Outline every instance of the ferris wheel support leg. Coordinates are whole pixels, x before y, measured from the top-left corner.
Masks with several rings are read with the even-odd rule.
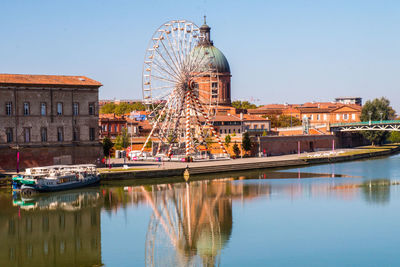
[[[198,115],[196,106],[195,101],[192,95],[191,100],[191,106],[194,111],[195,115],[196,122],[198,126],[200,131],[199,132],[200,137],[202,142],[200,143],[205,143],[205,138],[204,134],[202,130],[203,126],[202,128],[201,122]],[[190,94],[193,95],[193,93]]]
[[[174,93],[172,93],[168,99],[165,105],[161,111],[158,118],[157,118],[156,122],[153,127],[144,144],[141,150],[140,155],[143,155],[143,152],[146,146],[151,138],[152,134],[153,136],[154,131],[158,126],[158,124],[166,109],[166,108],[171,100]]]
[[[192,98],[193,96],[196,103],[200,110],[200,111],[205,119],[207,124],[209,125],[211,129],[213,134],[217,140],[220,146],[220,147],[225,154],[229,155],[227,151],[223,145],[219,135],[215,130],[212,124],[211,124],[207,114],[206,113],[202,105],[197,97],[198,96],[196,96],[192,94]]]
[[[190,94],[191,96],[190,90],[188,90],[185,97],[186,112],[186,129],[185,142],[186,156],[187,158],[190,154],[191,148],[191,144],[190,140],[191,138],[190,119]]]
[[[182,113],[184,109],[185,98],[182,98],[182,100],[180,104],[180,108],[178,113],[176,114],[178,114],[177,119],[175,122],[174,130],[176,130],[176,128],[177,128],[181,118],[182,118]],[[173,143],[171,142],[169,146],[168,153],[168,158],[171,158],[172,154],[172,149]],[[180,137],[181,136],[178,136],[178,140]]]

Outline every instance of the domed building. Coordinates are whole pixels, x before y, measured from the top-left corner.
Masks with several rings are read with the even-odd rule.
[[[209,74],[205,74],[198,78],[196,78],[196,87],[198,87],[200,95],[200,99],[205,103],[210,103],[214,105],[218,105],[229,106],[231,103],[231,75],[229,63],[223,53],[213,45],[213,42],[210,37],[210,31],[211,29],[204,20],[204,24],[200,28],[200,34],[205,37],[200,41],[198,47],[194,50],[198,49],[200,58],[203,55],[209,57],[209,60],[206,60],[209,66],[204,66],[203,70],[206,69]]]

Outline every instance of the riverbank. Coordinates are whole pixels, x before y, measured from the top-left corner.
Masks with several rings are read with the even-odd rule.
[[[188,170],[190,175],[200,175],[217,173],[262,169],[288,168],[318,164],[349,161],[390,155],[400,151],[400,145],[396,144],[394,145],[387,145],[376,147],[371,146],[348,149],[338,149],[334,151],[330,151],[287,155],[269,157],[255,158],[248,158],[220,161],[190,162],[192,163],[178,162],[172,162],[156,163],[152,162],[144,163],[139,162],[140,166],[140,170],[134,169],[128,169],[124,170],[120,168],[118,170],[108,169],[100,169],[101,181],[135,179],[163,178],[168,177],[178,176],[182,177],[186,169]]]

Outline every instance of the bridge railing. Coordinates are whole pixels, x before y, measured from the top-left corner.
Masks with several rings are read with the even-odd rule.
[[[355,125],[353,126],[371,125],[389,124],[400,124],[400,120],[384,120],[382,121],[368,121],[360,122],[342,123],[336,123],[330,124],[330,127],[335,127],[350,126]]]

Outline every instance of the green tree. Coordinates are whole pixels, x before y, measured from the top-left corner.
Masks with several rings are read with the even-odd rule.
[[[104,105],[100,108],[100,113],[103,114],[111,114],[115,113],[115,109],[117,105],[113,103],[108,103]]]
[[[389,120],[395,118],[395,112],[390,105],[390,101],[382,96],[381,98],[377,98],[373,100],[368,100],[364,105],[362,109],[361,116],[361,121],[367,121],[371,120],[372,121]],[[362,133],[366,139],[368,139],[373,145],[378,144],[376,145],[380,145],[390,136],[389,132],[385,131],[363,131]]]
[[[128,147],[130,143],[129,140],[129,138],[126,127],[122,131],[121,135],[118,135],[116,138],[115,144],[115,148],[119,150],[124,149]]]
[[[240,150],[238,145],[236,141],[235,142],[233,146],[233,151],[236,156],[238,156],[240,154]]]
[[[232,102],[232,106],[238,109],[254,109],[258,107],[256,105],[251,103],[247,101],[243,101],[237,100]]]
[[[227,147],[228,149],[231,142],[231,137],[229,134],[225,136],[225,144]]]
[[[298,126],[302,125],[302,123],[300,119],[293,116],[287,115],[280,115],[278,119],[278,126],[276,127],[291,127]]]
[[[392,131],[390,134],[389,139],[390,142],[395,143],[400,143],[400,132],[396,131]]]
[[[151,148],[152,146],[152,140],[150,139],[147,143],[145,147],[146,148]]]
[[[249,134],[250,133],[246,132],[243,134],[242,141],[242,145],[243,149],[247,152],[251,150],[252,144],[251,140],[249,136]]]
[[[105,138],[104,136],[102,143],[104,155],[108,157],[110,153],[111,148],[114,146],[114,145],[110,139],[110,138],[106,136]]]
[[[116,106],[115,110],[115,114],[118,115],[122,115],[130,112],[131,111],[131,107],[130,104],[126,103],[120,103],[120,104]]]

